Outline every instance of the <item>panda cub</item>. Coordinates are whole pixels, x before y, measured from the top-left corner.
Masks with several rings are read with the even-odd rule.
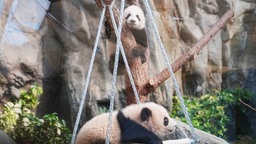
[[[140,7],[133,5],[126,7],[124,11],[124,19],[126,24],[132,33],[138,45],[132,52],[133,57],[136,58],[140,58],[142,63],[146,62],[146,55],[150,55],[146,53],[146,52],[148,45],[148,43],[145,28],[145,16],[143,11]],[[109,69],[112,74],[113,71],[115,56],[115,49],[116,43],[115,45],[116,40],[115,33],[111,31],[110,25],[106,22],[105,25],[105,33],[109,40],[109,48],[110,52],[109,63]],[[125,70],[125,65],[122,57],[120,57],[119,60],[118,75],[120,75],[124,74]]]
[[[160,105],[156,104],[152,102],[137,104],[128,106],[121,111],[117,111],[113,112],[112,119],[112,126],[110,136],[110,143],[113,144],[128,143],[133,142],[151,143],[160,144],[162,139],[160,139],[174,131],[176,127],[176,123],[169,115],[165,108]],[[106,129],[107,131],[109,113],[105,113],[97,116],[92,119],[83,125],[79,132],[77,136],[76,144],[104,144],[106,137]]]
[[[151,131],[145,128],[139,124],[124,116],[123,112],[119,111],[117,117],[118,122],[120,127],[121,135],[121,143],[135,143],[154,144],[162,144],[162,142],[160,138],[155,134]],[[149,109],[144,109],[141,116],[141,119],[147,119],[151,112],[147,110]]]
[[[128,28],[139,30],[141,30],[145,28],[145,18],[144,13],[140,7],[133,5],[129,6],[124,10],[124,15],[126,22],[126,24],[130,27]]]
[[[142,46],[139,46],[135,49],[132,52],[133,56],[136,57],[140,57],[142,63],[144,63],[146,60],[146,48],[148,47],[148,43],[146,34],[145,25],[145,16],[143,11],[140,7],[133,5],[132,5],[125,8],[124,13],[124,15],[125,21],[128,27],[131,31],[132,32],[137,43],[138,44]]]

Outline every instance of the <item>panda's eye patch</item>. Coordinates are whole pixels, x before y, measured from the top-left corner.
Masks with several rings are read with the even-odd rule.
[[[164,126],[167,126],[169,122],[168,118],[166,117],[164,117]]]
[[[139,15],[136,15],[137,19],[140,21],[141,21]]]
[[[132,15],[130,13],[124,18],[127,19]]]

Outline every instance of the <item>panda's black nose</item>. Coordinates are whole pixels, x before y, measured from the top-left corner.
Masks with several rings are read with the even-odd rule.
[[[131,23],[135,23],[135,20],[130,20]]]

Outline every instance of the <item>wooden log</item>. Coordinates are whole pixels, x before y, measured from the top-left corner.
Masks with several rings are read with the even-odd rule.
[[[233,16],[234,14],[232,10],[228,10],[219,20],[201,39],[197,42],[197,44],[192,47],[188,52],[184,54],[180,57],[173,63],[171,65],[172,69],[174,73],[180,69],[184,64],[190,61],[192,61],[199,52],[199,51],[203,49],[204,47],[211,39],[216,33],[220,31]],[[165,69],[154,77],[150,79],[146,85],[144,86],[147,90],[147,93],[149,93],[153,91],[163,83],[170,77],[170,74],[167,67]]]

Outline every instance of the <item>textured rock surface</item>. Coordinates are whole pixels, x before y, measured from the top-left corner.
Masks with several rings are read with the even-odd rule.
[[[49,7],[50,2],[46,1],[41,1],[41,5],[37,5],[35,1],[26,0],[22,1],[14,0],[5,0],[0,2],[0,64],[0,94],[1,102],[4,102],[9,99],[14,99],[19,97],[20,89],[24,88],[32,84],[36,81],[39,83],[41,83],[43,73],[42,72],[42,63],[41,59],[42,55],[41,48],[42,47],[41,43],[42,37],[46,31],[44,26],[40,27],[41,23],[44,19],[45,13],[45,8]]]
[[[175,132],[165,138],[168,139],[174,139],[189,138],[187,137],[192,138],[194,134],[192,134],[192,133],[189,126],[186,124],[182,122],[178,121],[176,121],[178,125],[178,127],[175,131]],[[198,137],[200,141],[199,144],[228,144],[228,142],[227,142],[222,139],[210,134],[205,132],[198,129],[195,129],[195,133]]]
[[[18,98],[19,94],[19,90],[24,89],[32,83],[37,82],[43,85],[45,93],[41,98],[41,103],[38,110],[39,114],[43,114],[51,112],[58,112],[60,116],[67,120],[71,127],[73,126],[81,99],[82,92],[84,88],[86,77],[99,22],[100,12],[93,1],[79,0],[74,1],[68,0],[52,3],[49,10],[50,14],[58,21],[53,20],[51,16],[46,17],[40,27],[40,23],[48,5],[47,0],[41,1],[38,6],[39,0],[35,1],[25,0],[2,0],[0,4],[0,97],[1,104],[10,99]],[[234,17],[221,32],[219,32],[197,56],[195,60],[184,65],[182,69],[176,73],[177,79],[185,94],[188,95],[200,95],[212,89],[229,88],[238,88],[242,87],[251,90],[256,95],[255,79],[256,61],[256,53],[255,49],[256,41],[256,4],[254,0],[204,0],[200,1],[194,0],[167,0],[163,1],[157,0],[152,3],[154,11],[155,19],[159,28],[160,35],[172,62],[196,43],[202,36],[224,13],[228,9],[233,9],[235,13]],[[83,123],[88,118],[95,115],[99,107],[104,107],[108,108],[111,91],[111,84],[112,76],[108,68],[108,62],[111,51],[105,37],[105,33],[103,29],[93,69],[90,83],[87,94],[86,106],[84,108],[82,119]],[[150,76],[157,74],[166,67],[159,48],[155,42],[153,34],[149,31],[148,35],[150,40],[151,62],[149,67]],[[153,100],[166,106],[170,106],[171,102],[170,98],[173,93],[171,80],[168,80],[166,84],[162,85],[151,97]],[[123,76],[118,76],[117,83],[117,94],[115,107],[120,108],[125,105],[124,78]],[[256,122],[255,119],[256,116],[252,116],[252,120],[251,130],[255,129]]]

